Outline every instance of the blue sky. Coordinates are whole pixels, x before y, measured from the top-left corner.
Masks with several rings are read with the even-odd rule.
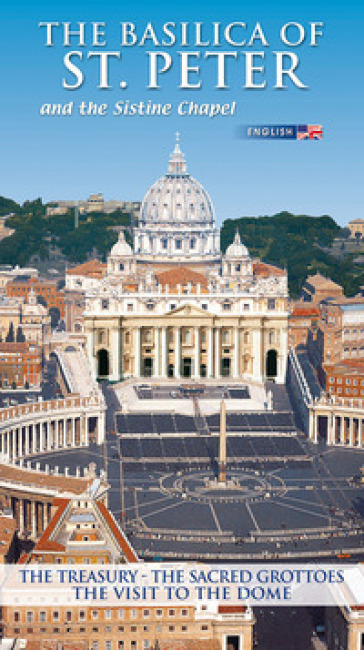
[[[106,198],[140,200],[151,183],[164,173],[176,130],[180,131],[190,173],[203,183],[213,199],[218,221],[245,215],[270,214],[282,210],[315,215],[330,214],[342,225],[353,218],[363,217],[363,95],[362,80],[364,8],[351,1],[341,5],[330,2],[237,2],[233,0],[196,2],[193,7],[185,2],[125,3],[84,1],[38,2],[15,2],[3,6],[0,38],[1,76],[1,128],[0,194],[22,201],[40,196],[43,200],[85,198],[92,192],[102,192]],[[268,89],[247,91],[242,88],[243,62],[234,62],[229,75],[230,90],[214,90],[213,65],[201,62],[202,90],[178,90],[178,66],[165,76],[161,90],[147,91],[147,48],[131,48],[122,53],[123,61],[112,66],[113,90],[97,90],[95,60],[83,63],[87,81],[79,90],[70,92],[62,89],[61,80],[65,73],[62,56],[68,51],[57,36],[54,48],[46,48],[44,31],[37,26],[40,21],[105,21],[109,36],[107,50],[119,50],[118,21],[135,22],[140,33],[148,20],[158,27],[166,21],[204,21],[208,32],[211,21],[248,23],[247,34],[259,20],[272,44],[266,53]],[[235,117],[180,117],[175,113],[168,117],[80,117],[75,110],[72,116],[54,117],[40,116],[41,104],[74,101],[75,108],[83,100],[109,104],[126,99],[137,101],[171,102],[176,109],[180,101],[211,102],[238,102]],[[291,85],[284,91],[273,90],[273,49],[284,49],[277,39],[281,25],[291,20],[307,26],[310,21],[325,21],[324,36],[318,48],[310,48],[305,44],[295,50],[302,61],[298,72],[309,85],[309,90],[299,90]],[[242,140],[236,137],[236,126],[251,123],[324,124],[325,136],[323,142],[263,142]],[[123,91],[119,89],[120,69],[130,85]],[[160,47],[176,57],[173,49]],[[85,50],[94,49],[89,42]],[[82,49],[75,43],[71,49]]]

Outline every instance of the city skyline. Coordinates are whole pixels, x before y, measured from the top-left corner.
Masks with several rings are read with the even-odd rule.
[[[339,7],[321,3],[319,11],[311,1],[294,11],[286,1],[273,8],[266,2],[260,3],[259,12],[232,0],[223,6],[215,2],[196,11],[176,3],[172,10],[164,1],[158,3],[152,17],[146,3],[142,2],[131,12],[115,11],[116,4],[110,1],[101,9],[94,3],[79,2],[75,8],[66,0],[61,10],[39,2],[31,6],[23,2],[4,8],[4,33],[0,45],[0,55],[10,63],[4,69],[3,84],[6,89],[1,106],[2,165],[0,194],[21,202],[41,196],[43,200],[83,198],[94,192],[102,192],[106,198],[141,200],[158,173],[163,175],[175,132],[180,131],[191,174],[200,179],[212,196],[219,225],[226,218],[267,215],[286,210],[296,214],[330,215],[341,225],[362,215],[361,181],[363,136],[362,116],[363,96],[357,81],[360,70],[360,36],[363,23],[363,9],[355,7],[355,20],[344,19]],[[316,49],[305,44],[295,49],[300,58],[299,73],[310,88],[302,91],[291,84],[286,90],[273,90],[270,76],[266,90],[242,90],[239,67],[230,73],[230,89],[214,90],[214,68],[203,61],[203,87],[199,90],[179,90],[175,72],[167,78],[159,90],[147,90],[145,50],[132,48],[122,54],[128,73],[129,88],[121,90],[116,82],[111,90],[96,90],[96,65],[91,69],[85,86],[75,92],[62,89],[64,49],[57,43],[52,49],[44,46],[44,31],[37,26],[41,20],[69,21],[73,26],[78,21],[100,20],[113,24],[119,20],[131,20],[141,27],[149,20],[160,26],[167,20],[201,22],[244,20],[250,27],[260,20],[272,39],[267,50],[267,75],[272,75],[272,50],[283,48],[277,37],[281,25],[288,21],[298,21],[306,26],[313,21],[324,21],[324,35]],[[149,101],[173,103],[175,111],[169,117],[82,116],[40,116],[40,107],[45,103],[93,101],[114,105],[115,101]],[[324,138],[321,142],[269,141],[247,141],[236,136],[239,125],[252,124],[323,124]],[[237,103],[235,115],[215,118],[178,116],[176,109],[180,101]],[[110,50],[118,42],[110,38]]]

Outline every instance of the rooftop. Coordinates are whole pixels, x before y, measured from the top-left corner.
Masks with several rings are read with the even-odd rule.
[[[47,474],[40,472],[23,469],[9,465],[0,464],[0,481],[9,481],[18,483],[22,485],[33,486],[43,488],[53,489],[62,492],[67,492],[75,494],[82,494],[92,479],[61,476]]]
[[[262,277],[276,276],[278,275],[282,276],[286,275],[286,271],[280,268],[273,265],[262,262],[254,262],[253,265],[253,271],[254,275],[258,275]]]
[[[157,279],[159,284],[173,286],[182,285],[190,283],[194,285],[200,284],[202,286],[207,286],[207,281],[206,276],[202,274],[187,268],[188,267],[180,266],[182,267],[177,267],[158,273],[157,274]]]
[[[342,290],[342,287],[329,278],[326,277],[318,273],[312,276],[308,276],[304,284],[309,284],[318,289],[324,288],[327,289],[338,289]]]
[[[79,265],[67,270],[66,274],[70,276],[81,276],[98,278],[102,279],[105,275],[107,270],[107,265],[98,260],[94,259]]]

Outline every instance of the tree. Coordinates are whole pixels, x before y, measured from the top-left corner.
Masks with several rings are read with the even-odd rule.
[[[14,342],[15,340],[14,327],[13,322],[11,322],[9,328],[8,332],[6,336],[6,342]]]
[[[16,338],[16,342],[21,343],[26,341],[26,339],[21,327],[20,325],[17,330]]]

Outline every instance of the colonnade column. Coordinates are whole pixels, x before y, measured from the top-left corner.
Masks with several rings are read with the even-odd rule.
[[[181,353],[181,342],[180,338],[181,334],[181,329],[180,327],[176,327],[174,331],[175,339],[174,354],[175,358],[174,369],[174,375],[176,378],[180,378],[180,367],[181,363],[180,359]]]
[[[215,331],[215,371],[214,376],[217,378],[221,376],[220,354],[220,328],[216,326]]]
[[[238,379],[239,375],[239,357],[240,353],[239,348],[239,329],[238,327],[234,327],[234,340],[233,361],[233,377]]]
[[[194,336],[194,377],[196,378],[200,377],[200,334],[199,327],[195,325]]]
[[[168,357],[168,348],[167,333],[167,329],[165,326],[161,328],[161,376],[163,377],[167,377],[168,371],[167,365]]]
[[[207,377],[209,378],[213,377],[213,330],[211,326],[207,328],[207,344],[208,342],[207,349],[208,360],[207,367]]]

